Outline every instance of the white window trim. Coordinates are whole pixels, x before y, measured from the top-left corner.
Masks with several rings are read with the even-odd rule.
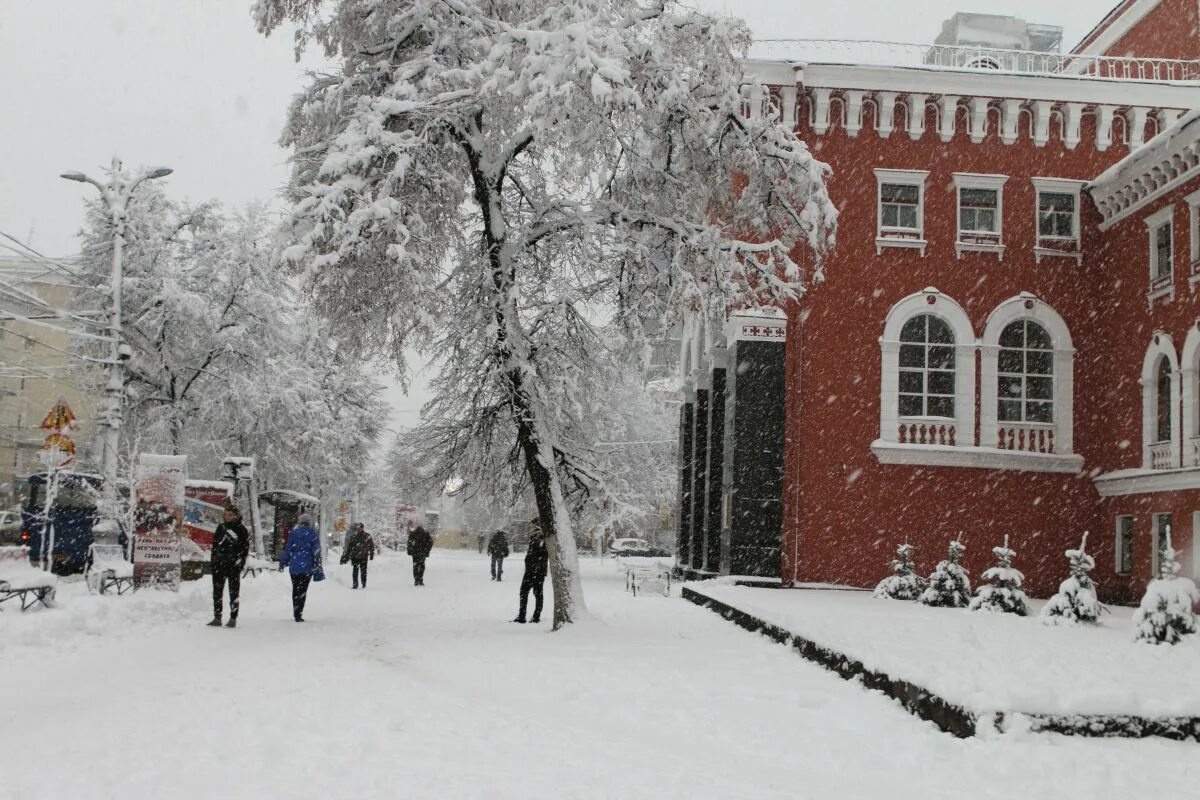
[[[1184,469],[1200,467],[1200,321],[1190,326],[1184,342],[1180,364],[1180,378],[1182,405],[1182,415],[1181,463]]]
[[[955,415],[951,421],[955,428],[955,449],[974,445],[976,355],[977,343],[968,315],[955,301],[935,288],[930,287],[920,292],[910,295],[895,304],[888,314],[883,335],[879,340],[882,353],[880,389],[880,441],[902,447],[910,446],[899,442],[899,428],[901,420],[898,413],[900,332],[904,324],[911,318],[920,314],[932,314],[939,317],[949,325],[955,336]]]
[[[1200,511],[1195,511],[1192,516],[1192,564],[1193,580],[1200,581]]]
[[[1130,572],[1122,572],[1120,568],[1122,559],[1121,534],[1121,520],[1126,519],[1131,520],[1131,528],[1136,532],[1136,518],[1132,515],[1117,515],[1114,520],[1114,574],[1127,577],[1132,574],[1132,564]],[[1131,546],[1132,548],[1133,538],[1131,538]]]
[[[1031,180],[1035,189],[1033,213],[1036,244],[1035,249],[1035,259],[1038,264],[1043,257],[1063,257],[1074,258],[1078,264],[1082,262],[1081,241],[1081,200],[1083,181],[1067,179],[1043,177],[1033,177]],[[1042,192],[1073,195],[1075,202],[1072,238],[1044,237],[1040,234],[1040,196]],[[1050,247],[1048,243],[1056,243],[1064,247]]]
[[[876,205],[877,227],[877,235],[876,239],[877,255],[881,254],[884,247],[894,247],[920,250],[921,256],[925,255],[927,244],[925,237],[924,216],[926,202],[925,197],[925,185],[929,172],[925,170],[902,170],[878,168],[874,170],[877,180],[877,200]],[[916,238],[904,238],[885,234],[882,219],[882,188],[883,184],[894,184],[918,187],[918,198]]]
[[[1004,186],[1008,179],[1007,175],[993,174],[953,173],[952,177],[956,188],[956,201],[955,210],[957,235],[955,244],[957,257],[961,260],[963,252],[978,252],[995,253],[1002,262],[1005,250],[1003,234],[1004,226],[1003,203]],[[982,189],[995,191],[997,196],[995,243],[969,242],[963,240],[964,231],[961,226],[961,198],[963,189]]]
[[[1049,334],[1053,344],[1054,421],[1053,426],[1056,456],[1073,454],[1073,365],[1076,353],[1068,327],[1062,317],[1051,307],[1032,294],[1022,293],[999,304],[987,319],[980,347],[980,434],[982,447],[998,448],[1001,424],[998,419],[998,390],[999,338],[1005,327],[1013,322],[1026,319],[1039,323]],[[1001,451],[1023,456],[1036,456],[1042,454],[1017,451]],[[1040,427],[1035,425],[1022,423],[1022,427]]]
[[[1147,299],[1151,309],[1156,300],[1165,298],[1169,300],[1173,299],[1175,282],[1174,277],[1175,246],[1174,227],[1174,205],[1172,204],[1143,219],[1147,228],[1148,256],[1147,265],[1148,286]],[[1156,241],[1156,230],[1164,224],[1170,226],[1171,248],[1171,263],[1169,267],[1169,279],[1163,286],[1155,288],[1154,283],[1157,279],[1155,275],[1157,254]]]
[[[1188,232],[1189,238],[1189,260],[1188,264],[1189,286],[1193,291],[1200,281],[1200,189],[1184,198],[1189,210],[1189,228]]]
[[[1151,513],[1151,579],[1158,579],[1160,568],[1159,556],[1160,548],[1160,541],[1159,518],[1165,516],[1170,518],[1169,524],[1173,530],[1174,526],[1173,512],[1169,511],[1156,511]],[[1173,540],[1171,545],[1174,546]]]
[[[1170,458],[1173,468],[1178,468],[1180,461],[1180,435],[1181,431],[1180,408],[1181,386],[1179,363],[1171,337],[1164,332],[1155,332],[1144,356],[1141,378],[1143,414],[1143,469],[1152,469],[1151,445],[1155,443],[1154,439],[1157,411],[1156,397],[1157,385],[1156,365],[1161,356],[1167,357],[1171,370],[1171,407],[1173,411],[1171,421]]]

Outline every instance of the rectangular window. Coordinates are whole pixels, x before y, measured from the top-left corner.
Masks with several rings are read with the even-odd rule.
[[[1173,281],[1173,206],[1167,206],[1145,219],[1148,233],[1149,299],[1152,303],[1157,298],[1171,298],[1174,292]]]
[[[883,231],[920,233],[920,190],[918,186],[883,183],[880,188],[881,198],[881,214]]]
[[[1154,231],[1154,258],[1153,276],[1154,280],[1169,279],[1171,274],[1172,260],[1172,226],[1169,222],[1157,226]]]
[[[1049,191],[1038,192],[1038,240],[1056,240],[1075,241],[1077,237],[1077,199],[1076,195]]]
[[[1117,516],[1116,521],[1116,549],[1115,566],[1117,574],[1126,575],[1132,573],[1133,557],[1133,537],[1134,521],[1132,516]]]
[[[960,232],[964,234],[987,235],[995,235],[999,234],[998,221],[998,211],[999,203],[998,192],[992,189],[964,188],[959,192],[959,210]]]

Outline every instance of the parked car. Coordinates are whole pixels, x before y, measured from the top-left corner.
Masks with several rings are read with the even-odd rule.
[[[22,528],[21,525],[21,516],[19,511],[2,511],[0,514],[0,546],[17,546],[22,544],[21,539]]]
[[[613,540],[609,547],[609,554],[614,557],[625,556],[660,557],[667,557],[672,554],[667,550],[650,544],[647,540],[638,538],[618,538]]]

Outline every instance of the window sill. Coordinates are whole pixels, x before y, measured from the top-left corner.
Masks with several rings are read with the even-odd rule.
[[[1034,247],[1035,259],[1035,263],[1040,263],[1043,258],[1059,257],[1066,258],[1073,258],[1077,264],[1082,264],[1082,253],[1078,248],[1078,242],[1071,242],[1070,244],[1073,249],[1061,249],[1050,247],[1040,246]]]
[[[1082,471],[1084,457],[1074,454],[1050,454],[1032,453],[985,447],[971,447],[932,445],[912,445],[876,439],[871,445],[871,449],[881,464],[920,466],[938,466],[1031,472],[1076,474]]]
[[[1150,308],[1152,309],[1155,302],[1159,300],[1165,300],[1167,303],[1174,299],[1174,283],[1172,282],[1166,285],[1156,289],[1152,289],[1147,295],[1147,301]]]
[[[970,242],[956,241],[955,245],[957,258],[961,259],[964,252],[970,252],[993,253],[997,255],[1000,261],[1003,261],[1004,254],[1006,249],[1005,245],[998,243]]]
[[[1190,268],[1189,286],[1193,291],[1199,282],[1200,284],[1200,261],[1191,263]]]
[[[922,256],[924,256],[927,245],[927,241],[922,238],[917,238],[913,239],[887,236],[880,236],[876,238],[877,255],[881,255],[883,248],[888,247],[907,249],[919,249]]]

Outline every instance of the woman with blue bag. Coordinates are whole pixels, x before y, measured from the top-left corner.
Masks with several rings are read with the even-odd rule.
[[[321,546],[319,534],[311,525],[312,519],[308,513],[302,513],[298,519],[298,525],[290,532],[280,558],[280,571],[289,566],[292,585],[292,597],[294,618],[296,622],[303,622],[303,614],[308,588],[311,581],[320,581],[325,579],[321,564]]]

